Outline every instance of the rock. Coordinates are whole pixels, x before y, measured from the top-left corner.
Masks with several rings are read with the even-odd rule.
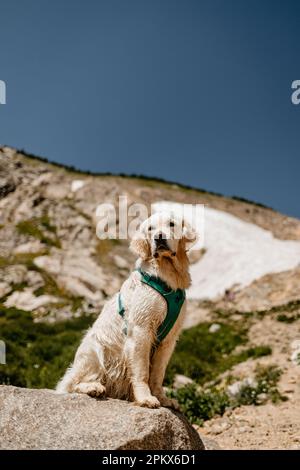
[[[248,426],[240,426],[242,427],[237,427],[239,428],[235,429],[235,433],[238,434],[247,433],[252,431],[250,427]]]
[[[35,290],[44,285],[44,281],[42,276],[39,272],[32,270],[28,270],[25,277],[25,282],[27,282],[28,286],[33,287],[33,290]]]
[[[221,446],[214,440],[206,437],[203,437],[202,439],[203,445],[204,443],[205,450],[222,450]]]
[[[73,180],[71,184],[71,191],[74,192],[75,192],[82,188],[86,183],[85,181],[81,180]]]
[[[103,299],[103,296],[101,292],[94,292],[87,287],[81,280],[71,276],[58,276],[56,280],[60,288],[66,291],[70,294],[75,297],[82,297],[87,299],[97,305],[100,304]]]
[[[227,421],[222,421],[222,422],[215,424],[212,425],[210,431],[211,433],[216,435],[219,434],[220,434],[225,431],[231,427],[230,423]]]
[[[227,390],[230,396],[234,398],[238,396],[241,391],[244,387],[250,387],[254,388],[257,387],[257,383],[254,378],[249,377],[242,380],[238,381],[237,381],[227,387]]]
[[[7,294],[11,291],[11,288],[9,284],[5,282],[0,282],[0,298],[4,297]]]
[[[297,339],[291,342],[291,349],[294,350],[300,349],[300,340],[298,339]]]
[[[268,274],[259,279],[256,280],[247,287],[235,293],[234,298],[230,299],[227,297],[218,303],[218,308],[221,308],[237,310],[241,312],[259,311],[266,310],[291,302],[296,301],[300,298],[300,267],[296,267],[295,269],[278,273],[274,273]]]
[[[19,203],[14,213],[14,220],[16,224],[24,220],[29,219],[32,217],[32,201],[31,199],[26,197],[26,198]]]
[[[14,177],[13,176],[13,172],[11,167],[10,169],[10,165],[7,165],[6,159],[2,159],[0,156],[0,199],[4,198],[10,193],[14,192],[16,188],[16,182]]]
[[[5,280],[6,284],[13,285],[20,284],[25,281],[26,276],[27,274],[27,270],[25,266],[20,264],[15,264],[17,265],[10,265],[3,268],[0,268],[0,278]]]
[[[41,390],[25,389],[9,386],[0,386],[0,449],[61,449],[136,450],[204,450],[204,446],[199,435],[195,430],[180,413],[163,408],[153,410],[139,407],[124,401],[110,399],[106,400],[97,400],[84,395],[69,394],[59,395],[49,390]]]
[[[39,175],[31,182],[32,186],[35,187],[39,188],[39,187],[50,183],[53,176],[52,172],[47,172],[46,170],[46,172]]]
[[[221,327],[219,324],[213,323],[215,324],[213,324],[209,327],[209,331],[210,333],[214,333],[218,331]]]
[[[60,288],[65,289],[70,295],[84,297],[92,302],[99,303],[103,299],[103,295],[101,291],[107,288],[107,280],[104,275],[103,270],[91,259],[87,253],[77,253],[73,251],[58,253],[52,256],[41,256],[34,259],[34,263],[37,267],[46,271],[53,277]]]
[[[188,304],[187,305],[187,314],[184,320],[184,323],[183,328],[186,329],[190,328],[199,324],[199,323],[206,322],[210,322],[212,319],[211,310],[208,308],[203,307],[203,305],[198,302],[194,300],[189,300]]]
[[[129,264],[127,260],[119,255],[117,253],[113,258],[116,266],[121,269],[127,269],[129,268]]]
[[[35,310],[41,307],[51,304],[59,303],[62,299],[49,295],[42,295],[37,297],[33,294],[32,289],[28,288],[21,291],[16,291],[11,294],[7,299],[4,304],[7,307],[15,307],[26,311],[30,311]]]
[[[291,361],[296,365],[300,365],[300,347],[299,349],[295,349],[291,355]]]
[[[36,240],[22,244],[18,246],[14,249],[14,253],[15,255],[22,254],[34,253],[38,253],[42,252],[45,248],[45,247],[39,240]]]
[[[10,193],[16,190],[16,186],[12,178],[2,178],[0,175],[0,198],[4,198],[5,197]]]
[[[66,185],[61,184],[57,183],[58,184],[52,184],[45,187],[44,191],[43,196],[51,200],[61,200],[66,199],[69,193],[69,187]]]
[[[183,387],[189,384],[193,383],[193,380],[190,378],[184,375],[180,374],[176,374],[174,379],[173,386],[176,389]]]
[[[261,404],[265,403],[268,399],[268,395],[265,393],[261,393],[257,395],[257,401],[260,405]]]
[[[300,365],[300,341],[299,339],[295,339],[297,340],[292,341],[291,345],[292,353],[290,359],[294,365]]]

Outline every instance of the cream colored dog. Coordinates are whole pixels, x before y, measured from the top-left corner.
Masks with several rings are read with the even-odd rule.
[[[154,349],[156,334],[166,315],[167,307],[165,299],[155,290],[141,281],[141,272],[133,271],[120,290],[125,310],[124,319],[119,315],[117,307],[117,294],[107,302],[98,318],[86,334],[76,353],[74,362],[56,387],[59,393],[74,392],[87,394],[91,396],[105,396],[135,401],[138,405],[153,408],[161,406],[178,407],[177,402],[167,397],[163,389],[163,381],[166,368],[175,346],[186,313],[186,301],[182,306],[179,316],[174,326],[162,342]],[[189,266],[187,254],[188,247],[196,241],[196,234],[183,219],[164,213],[157,213],[142,223],[131,243],[131,250],[139,256],[137,265],[142,271],[160,278],[173,290],[189,288],[190,283]],[[124,322],[127,326],[127,336],[124,332]]]

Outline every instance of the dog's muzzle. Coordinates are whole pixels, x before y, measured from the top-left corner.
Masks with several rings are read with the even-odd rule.
[[[164,235],[161,232],[156,235],[155,235],[154,239],[155,241],[155,245],[156,251],[169,250],[169,247],[166,239]]]
[[[160,252],[171,252],[171,254],[172,256],[176,256],[176,253],[171,251],[171,250],[166,239],[166,238],[163,233],[159,233],[154,237],[155,245],[155,250],[154,257],[158,257]]]

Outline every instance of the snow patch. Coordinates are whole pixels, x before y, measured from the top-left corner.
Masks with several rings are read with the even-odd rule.
[[[235,286],[243,289],[257,279],[269,273],[277,273],[296,268],[300,263],[300,242],[298,241],[276,239],[271,232],[263,229],[254,224],[246,222],[226,212],[204,207],[204,218],[200,216],[192,218],[192,205],[189,213],[185,206],[184,215],[200,234],[200,240],[192,249],[205,248],[205,253],[201,259],[190,267],[192,279],[192,285],[187,292],[187,296],[192,299],[213,299],[224,295],[225,291]],[[169,210],[177,214],[182,214],[183,204],[164,201],[152,204],[153,212]]]

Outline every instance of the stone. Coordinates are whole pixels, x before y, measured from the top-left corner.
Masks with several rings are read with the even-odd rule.
[[[50,256],[39,256],[34,259],[34,264],[39,268],[44,270],[53,277],[60,288],[64,289],[70,294],[74,296],[80,296],[98,304],[103,300],[103,291],[107,292],[112,287],[112,283],[109,284],[108,279],[105,275],[101,267],[97,265],[87,252],[76,253],[78,252],[70,250],[62,253],[58,252]]]
[[[41,307],[51,304],[60,303],[61,299],[50,295],[46,295],[36,296],[33,293],[31,288],[27,288],[22,291],[16,291],[11,294],[7,299],[4,304],[7,307],[15,307],[22,310],[29,311],[35,310]]]
[[[38,271],[30,270],[28,271],[27,272],[25,278],[25,282],[27,282],[28,286],[33,287],[34,291],[35,290],[44,285],[44,281],[42,276]]]
[[[43,196],[51,200],[63,200],[68,197],[69,192],[69,188],[67,185],[56,183],[58,184],[55,184],[47,185],[44,190]]]
[[[204,450],[204,445],[199,435],[182,414],[166,408],[153,409],[141,408],[125,401],[112,399],[98,400],[85,395],[71,394],[59,395],[50,390],[41,390],[25,389],[9,386],[0,386],[0,449],[75,449],[122,450]]]
[[[227,421],[223,421],[217,424],[213,424],[211,427],[211,433],[216,435],[220,434],[225,431],[231,427],[230,423]]]
[[[14,213],[14,220],[15,224],[16,224],[24,220],[30,219],[32,216],[32,201],[30,198],[26,197],[25,196],[24,200],[20,200],[18,205]]]
[[[86,183],[85,181],[81,180],[73,180],[71,184],[71,191],[74,192],[75,192],[82,188]]]
[[[14,249],[14,254],[16,255],[21,254],[38,253],[42,252],[45,248],[45,247],[39,240],[36,240],[25,243],[24,243],[18,246]]]
[[[16,264],[14,265],[10,265],[3,268],[0,268],[0,279],[4,279],[7,284],[12,285],[20,284],[25,281],[25,280],[27,274],[27,270],[25,266],[20,264]]]
[[[254,388],[257,387],[257,383],[254,378],[248,377],[242,380],[238,381],[237,381],[227,387],[227,390],[230,396],[234,398],[238,396],[241,391],[244,387],[250,387]]]
[[[16,186],[15,183],[12,178],[8,177],[9,178],[4,178],[0,177],[0,198],[4,198],[5,197],[10,193],[14,191],[15,191]]]
[[[204,443],[205,450],[222,450],[221,446],[213,439],[205,437],[202,438],[203,445]]]
[[[176,389],[183,387],[189,384],[193,383],[193,380],[190,378],[184,375],[180,374],[176,374],[174,379],[173,386]]]
[[[213,323],[215,324],[213,324],[209,327],[209,331],[210,333],[214,333],[218,331],[221,327],[219,324]]]
[[[129,264],[127,260],[119,255],[115,254],[113,258],[116,266],[121,269],[127,269],[129,268]]]
[[[291,355],[291,359],[292,363],[296,365],[300,365],[300,347],[299,349],[295,349]]]
[[[1,298],[8,294],[11,290],[11,288],[9,284],[5,282],[0,282],[0,298]]]
[[[294,350],[300,349],[300,340],[298,339],[297,339],[291,342],[291,349]]]

